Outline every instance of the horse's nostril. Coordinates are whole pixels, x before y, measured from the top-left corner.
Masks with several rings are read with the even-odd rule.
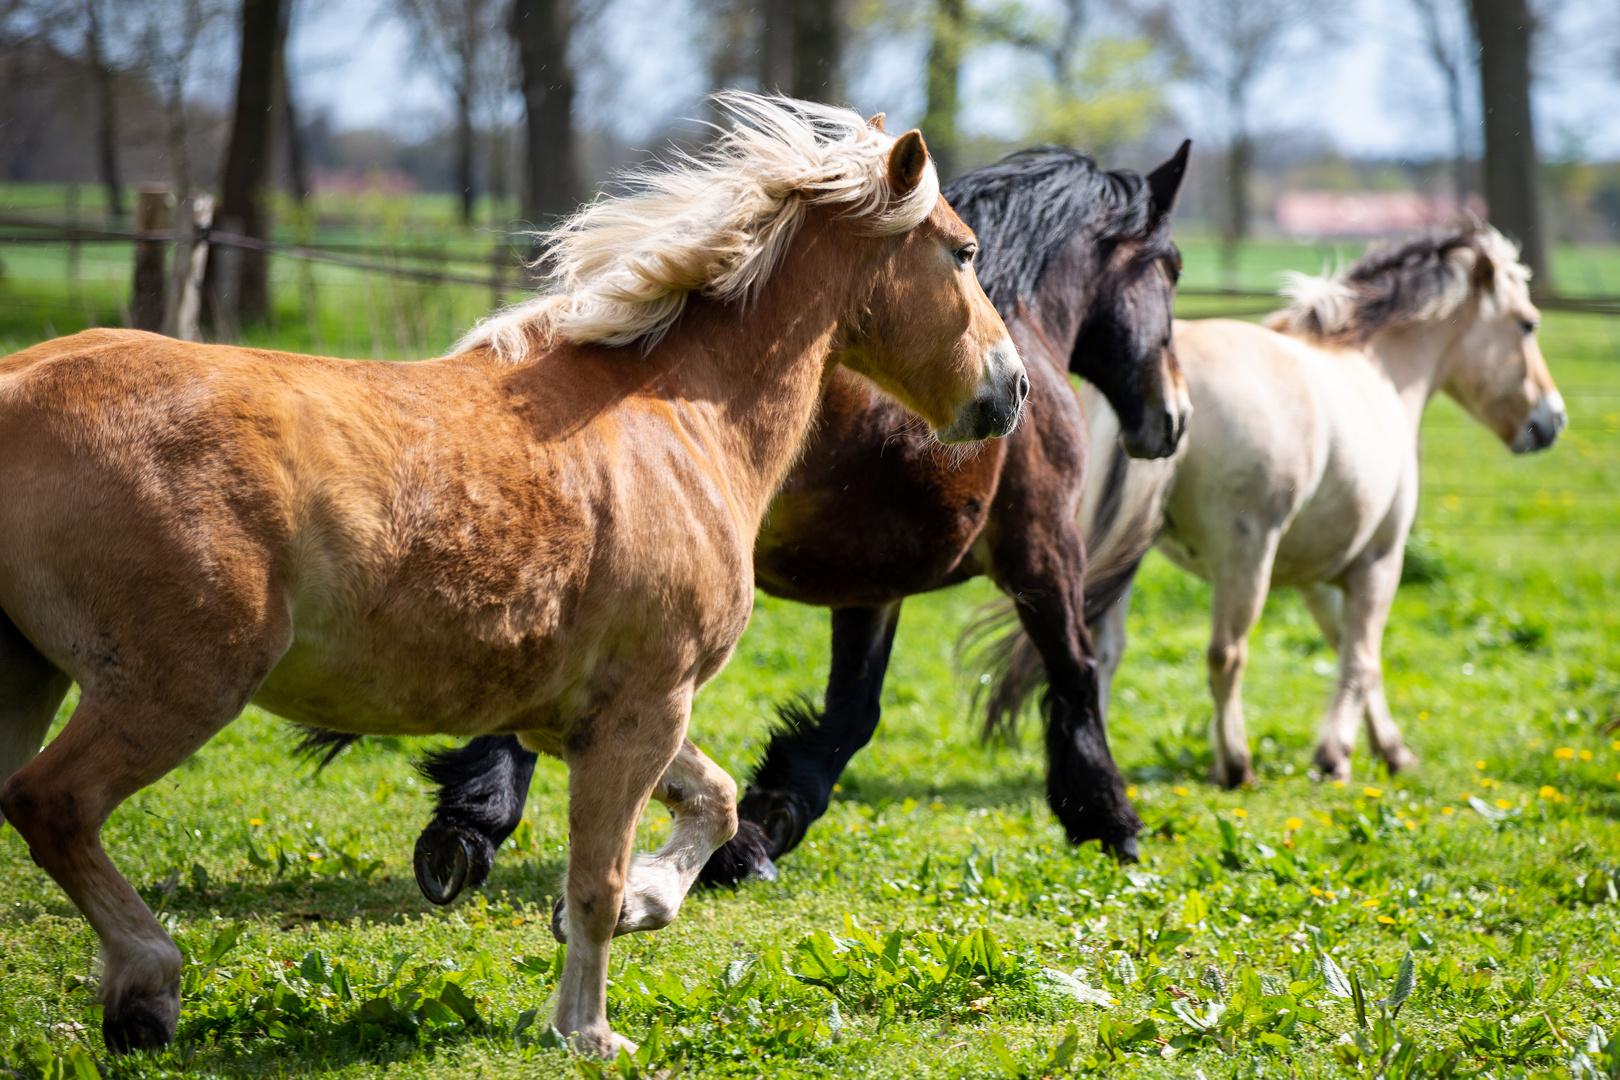
[[[1020,404],[1026,399],[1030,388],[1030,383],[1027,374],[1020,374],[1017,389],[1017,399]]]

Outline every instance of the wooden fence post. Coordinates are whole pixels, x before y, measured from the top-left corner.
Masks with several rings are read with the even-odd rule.
[[[164,333],[182,340],[200,341],[201,290],[208,257],[209,242],[206,237],[213,219],[213,198],[206,194],[197,194],[187,200],[185,206],[189,214],[183,215],[179,229],[191,239],[183,239],[177,246],[173,278],[174,290],[165,319]]]
[[[171,192],[168,184],[143,184],[138,192],[133,284],[130,311],[132,328],[153,331],[161,331],[164,320],[166,276],[165,269],[167,241],[160,239],[140,239],[140,234],[165,233],[171,228]]]

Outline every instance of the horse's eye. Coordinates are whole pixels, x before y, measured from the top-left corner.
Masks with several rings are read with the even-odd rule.
[[[1520,325],[1523,332],[1527,337],[1536,332],[1539,326],[1539,320],[1531,319],[1520,319]]]
[[[954,250],[953,254],[960,265],[965,266],[972,262],[978,250],[976,243],[971,242]]]

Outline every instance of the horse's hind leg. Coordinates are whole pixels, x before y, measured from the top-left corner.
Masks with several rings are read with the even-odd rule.
[[[1214,702],[1212,737],[1214,756],[1212,780],[1231,789],[1254,781],[1252,757],[1247,741],[1241,694],[1242,677],[1247,661],[1249,633],[1260,614],[1266,598],[1279,534],[1274,530],[1244,537],[1241,527],[1234,530],[1234,548],[1215,565],[1213,577],[1212,632],[1207,655],[1210,688]]]
[[[819,715],[793,705],[783,711],[787,724],[776,732],[738,810],[743,822],[736,837],[717,850],[699,879],[706,884],[733,884],[752,873],[770,873],[770,860],[795,849],[811,824],[826,812],[834,786],[852,757],[872,739],[881,719],[881,692],[901,610],[900,600],[883,606],[835,608],[831,615],[831,664],[823,709]]]
[[[1381,641],[1399,581],[1402,551],[1398,544],[1390,552],[1352,565],[1343,578],[1345,600],[1339,649],[1339,682],[1323,725],[1315,761],[1325,776],[1347,781],[1350,774],[1350,757],[1358,721],[1365,719],[1372,750],[1384,760],[1392,775],[1416,761],[1415,755],[1407,748],[1389,710],[1383,689]]]
[[[657,881],[644,889],[641,876],[632,882],[632,851],[638,818],[656,789],[669,796],[665,783],[694,780],[690,769],[670,769],[683,746],[691,699],[690,685],[666,701],[642,701],[605,711],[591,721],[591,729],[572,736],[563,756],[570,769],[569,794],[570,854],[563,899],[554,913],[553,928],[569,944],[558,990],[554,1024],[582,1052],[610,1058],[621,1048],[634,1048],[610,1029],[606,1016],[605,994],[610,943],[624,920],[627,902],[653,891],[665,898],[668,881]],[[709,800],[721,794],[725,813],[734,814],[735,787],[701,782],[694,784],[694,792]],[[674,860],[694,876],[711,849]],[[687,846],[694,842],[694,834],[677,821],[677,834]],[[707,817],[720,812],[706,804]]]
[[[1126,624],[1135,580],[1127,583],[1119,596],[1089,628],[1097,652],[1099,715],[1106,724],[1110,704],[1112,684],[1121,662],[1127,643]]]
[[[178,1016],[182,955],[100,846],[100,831],[109,814],[126,798],[179,765],[230,719],[228,714],[211,723],[186,723],[169,709],[136,701],[127,692],[103,699],[87,692],[60,734],[0,789],[0,807],[28,844],[34,860],[56,880],[95,929],[103,946],[104,970],[100,992],[104,1003],[103,1034],[108,1048],[116,1052],[160,1047],[172,1039]]]
[[[500,846],[520,824],[538,755],[522,746],[516,736],[480,736],[462,746],[428,755],[417,767],[427,780],[438,785],[434,817],[416,841],[413,863],[416,879],[426,898],[437,904],[449,904],[465,886],[478,887],[486,880]]]
[[[71,678],[44,658],[22,634],[4,613],[0,611],[0,786],[37,755],[47,732],[71,684]],[[7,819],[0,806],[0,827]]]

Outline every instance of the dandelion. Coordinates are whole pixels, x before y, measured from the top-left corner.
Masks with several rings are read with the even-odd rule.
[[[1566,761],[1573,759],[1575,755],[1574,749],[1567,747],[1559,747],[1554,752],[1555,759]]]
[[[1502,798],[1495,799],[1495,805],[1500,809],[1511,809],[1513,805],[1512,801]]]
[[[261,819],[257,818],[250,818],[249,823],[250,827],[258,828],[262,825]]]
[[[1372,798],[1380,798],[1383,793],[1382,789],[1371,787],[1366,787],[1362,790],[1365,797]]]
[[[1126,794],[1128,798],[1133,799],[1137,798],[1138,794],[1138,788],[1134,786],[1128,786],[1126,790]]]
[[[1480,770],[1484,770],[1487,766],[1485,760],[1476,760],[1475,765],[1476,769]]]
[[[1454,815],[1454,807],[1447,806],[1442,808],[1441,812],[1443,816],[1450,816]]]
[[[1344,780],[1336,779],[1332,782],[1335,788],[1344,789],[1348,786]]]
[[[1231,812],[1234,817],[1241,819],[1246,818],[1247,814],[1246,810],[1242,808],[1234,808]]]
[[[1174,794],[1179,797],[1184,797],[1188,796],[1189,792],[1187,788],[1178,785],[1172,788]]]
[[[1395,925],[1395,919],[1387,915],[1379,915],[1377,918],[1377,922],[1386,925]]]
[[[1558,794],[1557,790],[1550,785],[1544,785],[1538,790],[1538,798],[1549,800],[1556,799]]]
[[[1420,711],[1419,716],[1419,720],[1427,720],[1430,716],[1429,712],[1425,711]]]
[[[1615,740],[1611,745],[1611,749],[1617,752],[1620,752],[1620,740]]]
[[[1304,822],[1300,817],[1289,817],[1285,823],[1285,829],[1289,831],[1297,831],[1303,828]]]
[[[1376,908],[1380,902],[1378,899],[1369,899],[1361,902],[1361,906],[1364,908]]]
[[[1582,749],[1579,753],[1580,760],[1584,762],[1589,762],[1593,760],[1593,755],[1591,750],[1587,749]]]

